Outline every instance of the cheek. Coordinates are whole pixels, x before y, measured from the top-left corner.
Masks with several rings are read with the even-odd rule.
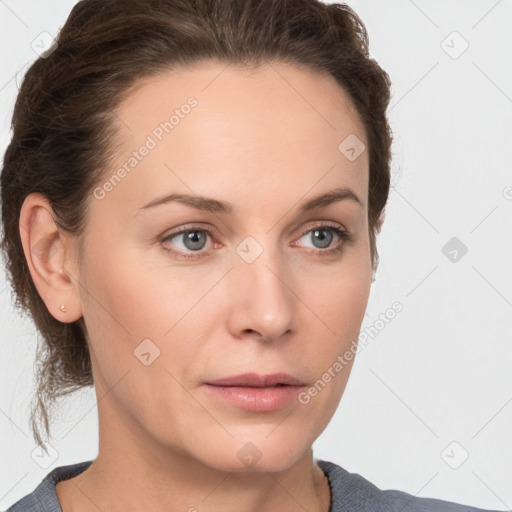
[[[155,364],[168,367],[173,360],[188,360],[195,355],[194,340],[200,338],[202,331],[215,310],[208,292],[223,275],[223,269],[213,272],[204,270],[199,267],[171,267],[162,255],[145,253],[136,248],[123,246],[119,243],[111,247],[99,239],[90,241],[85,259],[87,263],[81,270],[81,288],[83,312],[92,348],[103,369],[115,379],[134,364],[137,369],[140,362],[135,355],[143,341],[149,349],[150,356],[156,355]]]
[[[154,310],[157,304],[152,303],[145,282],[145,276],[130,257],[130,253],[114,235],[109,236],[98,228],[88,239],[83,265],[80,270],[82,310],[92,354],[103,378],[109,386],[115,384],[127,371],[136,369],[143,364],[134,356],[134,349],[146,338],[153,338],[154,332],[147,332],[152,320],[147,318],[148,313]]]
[[[303,292],[310,302],[312,311],[325,323],[323,331],[329,334],[334,346],[341,348],[358,335],[363,320],[367,305],[371,286],[371,272],[370,265],[362,254],[359,259],[355,254],[353,258],[347,259],[346,263],[332,268],[331,272],[320,276],[309,276],[307,283],[307,288]]]
[[[174,317],[179,314],[182,302],[175,300],[173,304],[169,304],[173,297],[181,296],[180,284],[171,279],[161,270],[155,270],[155,264],[140,257],[140,252],[119,242],[108,244],[99,238],[89,241],[86,263],[81,272],[81,279],[83,286],[82,300],[84,305],[84,316],[88,323],[92,323],[100,329],[119,333],[121,338],[130,338],[134,342],[138,339],[153,336],[160,336],[172,326]]]
[[[83,282],[82,298],[83,310],[95,372],[95,382],[100,395],[107,397],[102,403],[104,408],[114,408],[120,405],[135,418],[152,418],[155,422],[160,415],[175,414],[186,406],[186,396],[180,394],[180,388],[172,376],[181,382],[180,368],[189,368],[195,353],[190,344],[178,342],[187,334],[182,330],[187,324],[178,320],[185,316],[194,297],[187,298],[179,289],[187,284],[174,281],[172,285],[166,282],[163,270],[155,271],[147,261],[144,267],[129,249],[121,251],[103,250],[101,260],[90,255],[81,275]],[[171,363],[177,359],[180,363],[178,368]]]
[[[359,334],[366,309],[371,285],[371,272],[369,265],[364,264],[364,256],[360,259],[354,258],[345,265],[341,265],[333,272],[329,279],[316,280],[317,285],[324,282],[324,287],[310,285],[310,289],[304,291],[311,300],[310,307],[322,321],[321,323],[315,318],[312,337],[315,341],[313,349],[305,347],[314,363],[316,381],[312,388],[307,390],[302,403],[309,404],[310,410],[315,409],[315,414],[321,414],[326,422],[336,410],[349,378],[356,354]]]

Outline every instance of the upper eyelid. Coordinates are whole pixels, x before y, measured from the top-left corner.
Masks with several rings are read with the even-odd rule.
[[[216,229],[210,226],[203,226],[199,224],[187,224],[180,228],[176,231],[172,231],[167,234],[162,235],[164,239],[170,237],[178,235],[188,231],[204,231],[212,235],[217,233]],[[310,231],[318,227],[338,228],[343,230],[348,231],[343,225],[338,222],[334,221],[319,220],[317,221],[312,221],[308,223],[302,228],[301,232],[301,236]]]

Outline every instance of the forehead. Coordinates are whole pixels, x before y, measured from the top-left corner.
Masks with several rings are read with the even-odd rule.
[[[193,184],[197,193],[224,190],[231,185],[239,191],[269,187],[295,186],[304,193],[321,180],[327,179],[326,186],[351,186],[362,199],[366,200],[368,179],[368,151],[363,151],[357,159],[347,158],[346,146],[357,145],[356,150],[368,147],[364,126],[350,98],[331,76],[286,63],[274,62],[255,67],[245,67],[205,61],[187,67],[164,72],[139,82],[115,111],[119,121],[120,147],[117,164],[125,163],[134,150],[150,143],[151,149],[130,176],[131,186],[143,193],[152,177],[160,181],[158,189],[174,170],[174,182],[177,175],[186,176],[186,183],[174,183],[181,187]],[[212,186],[205,188],[203,184],[208,182]]]
[[[217,116],[220,121],[223,115],[228,115],[234,120],[233,115],[239,112],[242,116],[267,120],[269,115],[274,118],[274,124],[293,125],[294,121],[309,119],[314,127],[335,132],[350,128],[365,137],[363,124],[358,113],[349,96],[331,75],[314,71],[307,67],[281,62],[269,62],[256,67],[228,64],[207,60],[164,72],[138,81],[128,96],[117,108],[117,113],[122,116],[124,126],[131,130],[133,120],[137,121],[140,128],[150,129],[150,125],[145,126],[138,121],[144,118],[155,121],[170,114],[192,96],[197,98],[204,122],[206,116]],[[291,111],[294,115],[291,120],[285,116]],[[306,132],[305,127],[296,126],[298,132],[301,128]]]

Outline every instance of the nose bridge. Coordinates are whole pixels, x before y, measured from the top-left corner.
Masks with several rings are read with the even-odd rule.
[[[235,271],[233,277],[236,289],[236,297],[233,305],[236,322],[236,328],[239,332],[248,330],[257,331],[265,340],[271,340],[283,334],[290,328],[293,317],[294,296],[288,283],[290,274],[283,263],[281,254],[277,245],[272,242],[272,236],[267,233],[263,244],[250,235],[236,247]]]

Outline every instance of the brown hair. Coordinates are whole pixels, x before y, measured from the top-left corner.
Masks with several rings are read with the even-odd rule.
[[[36,361],[38,388],[33,401],[30,420],[34,439],[42,444],[38,426],[40,421],[49,437],[49,412],[58,397],[94,383],[83,319],[70,323],[61,323],[49,313],[32,280],[22,247],[19,232],[20,209],[26,196],[38,191],[50,201],[57,226],[76,236],[80,246],[92,189],[102,180],[112,156],[117,125],[114,110],[142,78],[148,78],[160,72],[206,59],[241,65],[278,61],[304,66],[314,71],[331,75],[350,96],[364,124],[369,147],[369,179],[368,212],[371,255],[374,271],[378,263],[376,235],[380,230],[379,219],[387,201],[390,183],[391,133],[386,116],[390,95],[390,78],[369,55],[367,30],[357,15],[345,4],[325,4],[317,0],[82,0],[75,5],[56,39],[56,48],[36,60],[25,74],[15,105],[12,122],[12,139],[5,153],[1,178],[3,236],[2,244],[10,280],[16,296],[16,305],[30,314],[43,338],[39,343]]]

